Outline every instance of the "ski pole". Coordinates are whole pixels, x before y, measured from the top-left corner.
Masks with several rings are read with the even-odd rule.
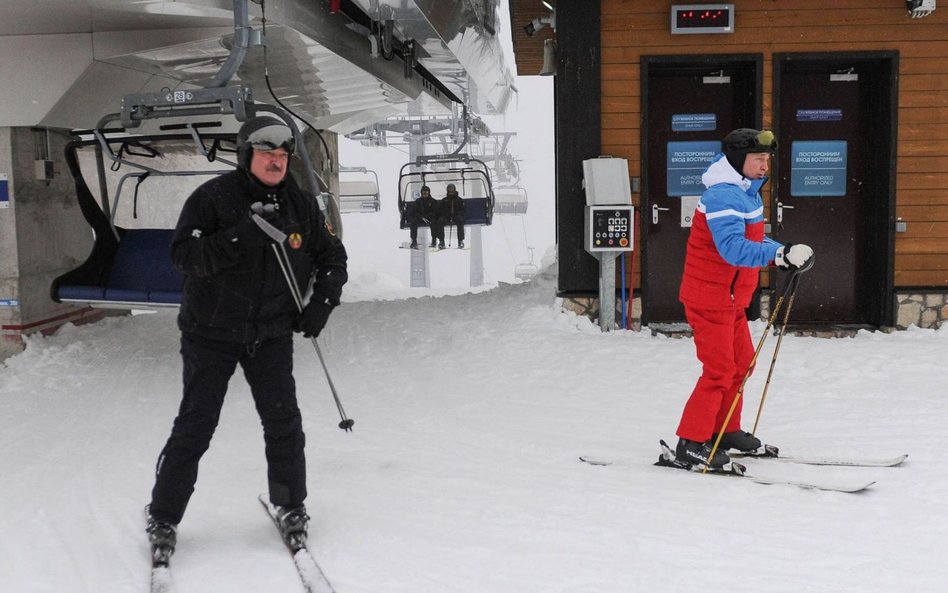
[[[286,238],[286,234],[279,230],[256,213],[252,213],[252,217],[254,221],[274,242],[272,246],[275,256],[288,285],[299,313],[303,313],[303,305],[302,294],[295,277],[291,272],[287,253],[283,244]],[[338,428],[347,431],[351,431],[355,421],[347,417],[317,341],[316,336],[311,336],[311,341],[322,367],[341,419]]]
[[[449,224],[453,224],[455,220],[454,211],[454,206],[453,201],[450,207],[450,218],[448,222]],[[454,226],[449,230],[449,237],[448,246],[451,247],[453,239]]]
[[[807,271],[813,265],[813,258],[811,257],[809,263],[803,268],[797,270],[792,277],[790,281],[791,285],[787,306],[770,365],[752,431],[752,434],[756,434],[757,429],[766,398],[783,337],[786,332],[790,314],[794,300],[796,291],[798,287],[801,273]]]
[[[792,274],[784,288],[769,318],[764,331],[761,336],[752,359],[745,373],[740,386],[733,399],[721,428],[718,432],[718,435],[714,442],[708,460],[713,458],[718,449],[726,427],[729,422],[744,391],[746,384],[755,365],[758,357],[781,308],[786,298],[794,284],[794,280],[804,269],[796,269]],[[707,465],[702,473],[706,473],[709,470]],[[805,269],[809,269],[809,264]]]

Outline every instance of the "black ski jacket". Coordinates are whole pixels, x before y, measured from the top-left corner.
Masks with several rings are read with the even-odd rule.
[[[459,221],[463,222],[465,219],[465,208],[463,198],[457,194],[449,194],[440,201],[440,210],[443,218],[448,221],[454,222]]]
[[[279,215],[271,223],[288,235],[284,246],[298,284],[305,295],[311,278],[316,276],[312,298],[337,306],[347,275],[347,255],[343,244],[325,228],[323,217],[314,199],[300,189],[289,173],[283,184],[274,188],[262,185],[241,168],[207,181],[195,190],[185,203],[175,230],[171,248],[173,264],[185,275],[183,302],[178,315],[178,326],[183,331],[226,342],[248,343],[291,334],[299,314],[271,242],[250,247],[237,240],[236,225],[250,216],[251,204],[258,202],[279,204]]]

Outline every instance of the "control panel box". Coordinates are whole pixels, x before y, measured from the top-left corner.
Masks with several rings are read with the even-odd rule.
[[[630,205],[620,204],[618,205],[602,205],[586,206],[585,213],[585,246],[587,253],[632,251],[634,240],[634,207]]]
[[[626,159],[609,157],[601,157],[593,159],[583,160],[584,177],[583,181],[587,205],[611,205],[615,204],[632,205],[628,163]]]

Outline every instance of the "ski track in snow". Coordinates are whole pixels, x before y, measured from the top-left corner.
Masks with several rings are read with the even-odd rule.
[[[533,282],[460,295],[351,301],[371,295],[373,279],[357,279],[320,340],[340,396],[355,425],[352,434],[337,430],[338,417],[315,353],[302,337],[296,343],[296,379],[308,439],[310,548],[338,593],[627,593],[631,591],[731,593],[736,589],[767,593],[942,592],[948,573],[940,551],[948,533],[948,483],[935,456],[948,445],[943,362],[948,349],[948,329],[874,333],[833,340],[785,337],[758,432],[788,455],[859,454],[876,457],[910,453],[907,463],[897,468],[823,468],[742,460],[755,475],[878,480],[873,489],[857,496],[717,479],[654,467],[660,437],[672,442],[682,406],[700,370],[691,340],[652,337],[648,331],[603,333],[588,320],[560,310],[552,278],[543,275]],[[0,569],[4,591],[27,593],[145,592],[148,587],[148,547],[141,513],[150,493],[154,461],[170,430],[180,397],[180,364],[174,311],[61,328],[53,337],[30,337],[25,351],[0,365],[0,440],[4,493],[0,513]],[[172,564],[177,592],[301,591],[294,564],[255,497],[267,487],[262,437],[247,386],[237,372],[184,522]],[[747,389],[744,428],[752,425],[775,339],[771,337]],[[582,454],[629,460],[621,468],[591,467],[576,460]],[[377,292],[391,292],[381,276]],[[755,342],[764,323],[754,323]]]

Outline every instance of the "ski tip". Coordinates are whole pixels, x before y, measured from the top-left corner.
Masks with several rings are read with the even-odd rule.
[[[876,481],[871,481],[862,485],[847,486],[843,485],[839,486],[834,486],[823,488],[817,488],[822,490],[839,492],[844,493],[860,493],[869,490],[872,486],[876,484]]]

